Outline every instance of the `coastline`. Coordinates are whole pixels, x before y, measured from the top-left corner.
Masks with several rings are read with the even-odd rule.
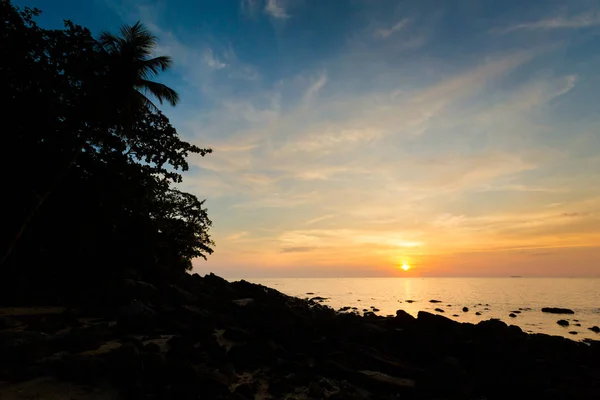
[[[229,282],[212,274],[203,277],[187,274],[172,282],[151,283],[127,279],[97,293],[93,302],[78,307],[42,309],[18,308],[0,313],[0,354],[4,354],[0,366],[0,398],[25,399],[28,391],[69,391],[72,398],[104,398],[311,399],[501,399],[511,398],[578,399],[598,398],[600,377],[600,341],[581,343],[556,336],[524,333],[520,328],[497,320],[487,320],[474,324],[457,322],[422,310],[416,318],[400,309],[392,318],[368,313],[364,316],[336,311],[318,301],[287,296],[274,289],[244,281]]]

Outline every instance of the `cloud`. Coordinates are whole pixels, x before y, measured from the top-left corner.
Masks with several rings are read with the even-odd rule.
[[[592,27],[600,25],[600,12],[590,12],[574,16],[568,17],[559,16],[535,21],[522,23],[504,28],[492,30],[493,32],[503,34],[521,30],[545,30],[568,29],[579,29]]]
[[[216,70],[221,69],[227,67],[227,64],[217,59],[214,54],[213,50],[209,48],[204,51],[204,60],[207,65],[211,68]]]
[[[305,225],[312,225],[322,221],[336,217],[336,215],[334,214],[328,214],[330,215],[326,215],[309,220],[305,222]]]
[[[259,10],[262,2],[262,0],[241,0],[240,3],[240,10],[243,15],[247,17],[253,18],[257,16]]]
[[[234,241],[242,238],[248,235],[248,233],[247,231],[243,231],[241,232],[237,232],[230,235],[226,237],[227,240]]]
[[[408,25],[410,24],[411,20],[407,19],[403,19],[399,21],[396,24],[389,28],[385,29],[381,29],[377,31],[377,35],[383,39],[385,39],[392,35],[394,33],[403,29]]]
[[[277,19],[286,19],[290,17],[290,16],[286,11],[283,0],[267,0],[264,9],[265,13],[271,17]]]
[[[317,248],[313,247],[288,247],[290,248],[285,248],[281,249],[281,253],[304,253],[313,251]]]

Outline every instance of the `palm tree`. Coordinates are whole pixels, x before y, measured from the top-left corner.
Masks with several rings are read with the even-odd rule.
[[[130,126],[135,116],[139,110],[148,109],[157,112],[158,108],[146,95],[152,95],[162,104],[164,100],[174,107],[180,99],[176,91],[163,84],[149,80],[170,68],[173,60],[168,56],[151,57],[157,43],[156,37],[139,21],[132,26],[123,26],[120,30],[120,37],[108,32],[102,32],[96,42],[97,48],[102,55],[107,69],[106,74],[100,73],[106,80],[100,86],[104,88],[97,99],[101,104],[94,104],[101,119],[105,121],[108,134],[111,125],[124,122],[126,126]],[[86,146],[86,141],[83,137],[80,144],[74,151],[70,160],[63,170],[48,184],[46,190],[36,194],[35,204],[25,217],[19,228],[13,236],[6,251],[0,255],[0,266],[7,260],[36,214],[51,194],[59,185],[77,161]]]
[[[107,57],[109,71],[108,75],[113,89],[111,95],[118,95],[117,99],[131,111],[146,107],[156,111],[157,107],[146,95],[151,94],[162,104],[164,100],[174,107],[180,99],[177,92],[165,85],[151,80],[160,72],[164,72],[171,67],[172,59],[168,56],[151,57],[156,45],[156,37],[139,21],[132,26],[124,25],[120,30],[120,37],[108,32],[102,32],[97,42],[100,48]]]

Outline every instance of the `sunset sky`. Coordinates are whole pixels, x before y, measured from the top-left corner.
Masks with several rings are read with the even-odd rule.
[[[176,66],[161,80],[181,93],[180,106],[164,109],[184,139],[215,150],[207,158],[193,157],[182,188],[204,198],[214,225],[215,255],[194,264],[198,273],[214,272],[226,277],[367,276],[600,276],[600,1],[444,0],[431,1],[325,0],[19,0],[14,3],[43,9],[42,26],[59,26],[63,17],[89,27],[96,33],[141,19],[161,39],[157,53],[173,56]],[[406,272],[399,268],[404,262],[413,267]]]

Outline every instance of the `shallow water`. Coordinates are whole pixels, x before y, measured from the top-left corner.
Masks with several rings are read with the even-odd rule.
[[[518,325],[526,332],[559,335],[575,340],[587,338],[600,340],[600,335],[587,329],[594,325],[600,326],[600,279],[580,278],[296,278],[272,279],[256,278],[248,281],[271,287],[289,295],[305,298],[319,296],[329,298],[324,303],[336,309],[346,306],[357,307],[359,311],[376,307],[379,315],[395,314],[396,310],[402,309],[416,316],[419,310],[434,312],[435,307],[446,310],[442,315],[458,321],[475,323],[492,318],[498,318],[509,324]],[[554,307],[569,308],[576,312],[573,316],[542,313],[541,307]],[[570,327],[561,327],[556,323],[560,318],[570,321]],[[511,312],[520,309],[532,309],[523,311],[514,318],[508,317]],[[440,300],[442,303],[429,303],[431,299]],[[464,306],[469,308],[468,312],[461,311]],[[571,335],[570,331],[575,331],[578,335]],[[482,315],[474,315],[478,310]],[[407,304],[406,300],[415,300]],[[581,327],[575,326],[579,322]]]

